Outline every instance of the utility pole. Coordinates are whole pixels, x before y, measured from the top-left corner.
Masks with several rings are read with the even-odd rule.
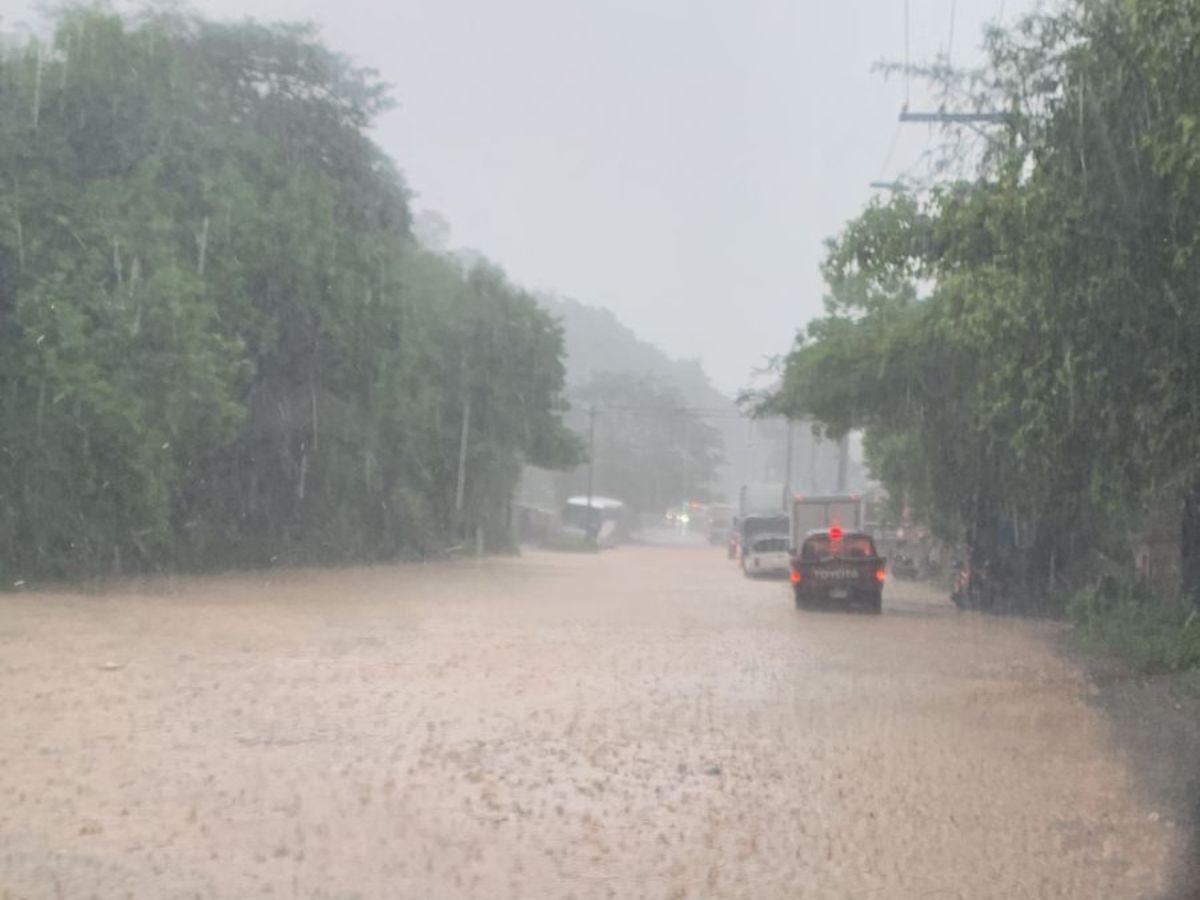
[[[470,397],[469,391],[464,400],[458,464],[457,480],[455,500],[455,511],[461,515],[464,506],[466,469],[471,410]]]
[[[755,442],[755,420],[752,418],[747,418],[747,440],[746,447],[745,468],[742,481],[743,485],[757,479],[758,469],[755,458],[756,447]]]
[[[837,474],[837,494],[844,494],[846,490],[849,449],[849,434],[841,436],[838,445]]]
[[[794,423],[788,416],[785,420],[786,430],[786,442],[785,465],[782,504],[784,510],[789,509],[792,490],[792,483],[794,463]]]
[[[469,375],[469,363],[468,356],[464,355],[461,366],[463,393],[463,412],[461,428],[456,490],[455,499],[455,506],[458,528],[463,527],[462,514],[464,507],[466,470],[471,408],[471,387]]]
[[[689,421],[685,411],[683,416],[682,439],[683,437],[682,470],[683,477],[681,494],[683,494],[682,507],[683,512],[686,516],[690,508],[689,485],[690,476],[689,443]]]
[[[594,404],[589,407],[588,465],[587,488],[587,508],[591,511],[593,500],[594,476],[595,448],[595,430],[596,408]]]
[[[821,492],[818,483],[818,469],[820,438],[814,434],[811,441],[810,446],[809,485],[809,489],[812,493],[816,494]]]

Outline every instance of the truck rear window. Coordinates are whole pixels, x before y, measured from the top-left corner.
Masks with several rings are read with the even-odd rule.
[[[868,558],[876,556],[874,545],[870,537],[865,535],[846,535],[836,545],[836,556],[840,558]],[[828,535],[820,534],[808,538],[803,545],[801,553],[801,560],[816,560],[833,556],[831,552],[831,543]]]
[[[753,544],[753,550],[760,553],[771,552],[779,552],[788,550],[788,538],[776,537],[756,540]]]

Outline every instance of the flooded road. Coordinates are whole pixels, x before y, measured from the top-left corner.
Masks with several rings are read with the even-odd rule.
[[[719,549],[642,547],[589,556],[537,554],[485,563],[256,575],[152,585],[106,596],[20,595],[0,600],[0,897],[309,898],[950,898],[1153,898],[1165,882],[1167,860],[1183,841],[1167,815],[1144,802],[1114,752],[1104,720],[1086,704],[1087,683],[1052,653],[1053,626],[964,615],[914,585],[888,583],[883,617],[795,611],[785,583],[745,581]]]

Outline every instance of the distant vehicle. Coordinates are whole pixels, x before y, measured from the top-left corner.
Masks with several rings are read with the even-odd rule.
[[[584,537],[603,546],[612,546],[626,539],[629,535],[631,519],[629,510],[622,501],[612,498],[597,496],[588,497],[580,495],[568,498],[562,516],[565,529],[581,531]]]
[[[717,546],[728,544],[733,525],[734,511],[732,506],[721,504],[714,504],[709,506],[706,513],[707,517],[707,536],[710,544]]]
[[[790,570],[791,556],[789,549],[789,536],[785,533],[761,535],[753,538],[742,556],[742,570],[748,577],[786,576]]]
[[[769,515],[749,515],[740,517],[737,521],[737,533],[738,559],[743,558],[752,545],[755,539],[762,536],[787,535],[789,531],[789,521],[787,516],[783,514],[771,514]]]
[[[870,612],[878,614],[882,611],[882,594],[887,561],[879,556],[871,535],[861,531],[843,531],[839,526],[809,532],[791,562],[791,579],[797,609],[820,605],[861,606]]]
[[[798,548],[804,537],[814,530],[835,527],[848,531],[864,531],[864,506],[861,494],[851,494],[806,496],[797,494],[791,497],[790,520],[790,530],[793,548]]]
[[[739,488],[738,505],[738,516],[787,514],[786,501],[787,487],[782,482],[745,483]]]

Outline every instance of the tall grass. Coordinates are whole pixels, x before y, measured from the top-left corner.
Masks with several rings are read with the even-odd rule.
[[[1184,603],[1156,595],[1145,582],[1108,579],[1098,584],[1074,591],[1067,604],[1068,615],[1075,624],[1075,637],[1084,649],[1097,654],[1119,656],[1137,671],[1148,673],[1168,673],[1200,668],[1200,617]]]

